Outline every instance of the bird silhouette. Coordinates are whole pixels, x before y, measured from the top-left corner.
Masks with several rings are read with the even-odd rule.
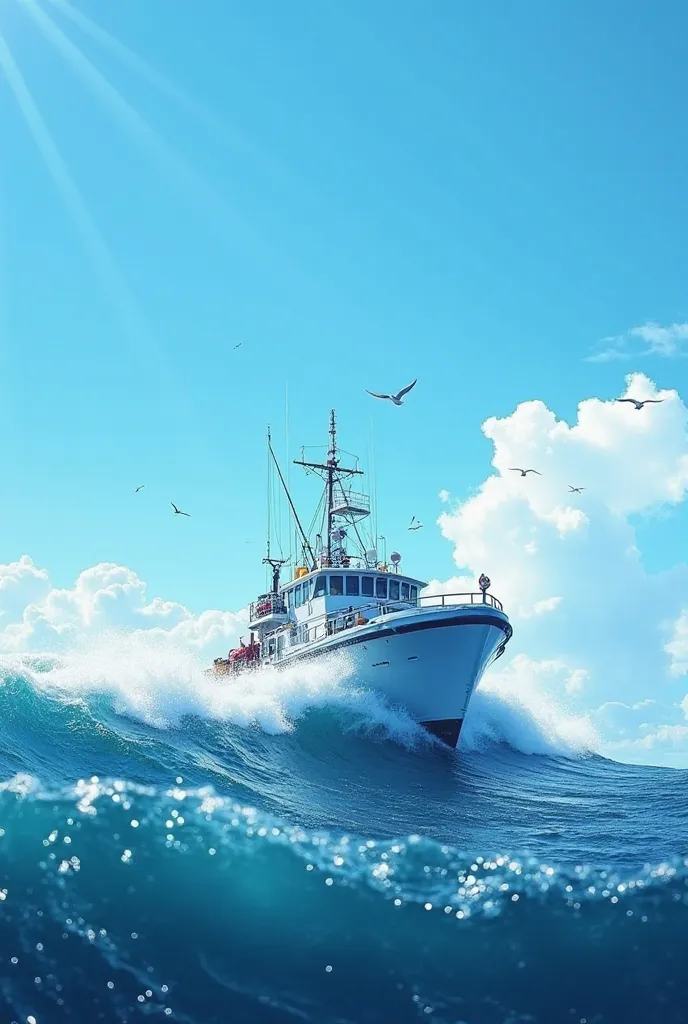
[[[417,382],[417,377],[412,383],[394,394],[375,393],[365,389],[368,394],[379,399],[387,400],[391,401],[394,405],[399,406],[403,405],[403,396],[410,392]]]
[[[135,489],[134,493],[137,493],[146,486],[144,485],[140,485]]]
[[[534,469],[523,469],[519,467],[509,467],[509,471],[515,471],[520,472],[521,476],[524,477],[529,473],[534,473],[538,475],[542,475],[540,472]]]
[[[586,488],[582,487],[573,487],[572,485],[568,485],[570,494],[571,493],[582,493],[582,491]]]
[[[190,517],[190,514],[189,514],[178,509],[176,505],[172,502],[171,502],[174,512],[174,514],[179,515]]]
[[[419,529],[423,527],[423,524],[413,516],[411,522],[408,527],[408,530],[412,530],[414,531]]]
[[[657,404],[663,402],[663,399],[654,399],[638,400],[631,398],[624,398],[620,399],[616,399],[616,402],[623,403],[629,403],[633,405],[637,411],[640,411],[645,405],[650,403]]]
[[[242,346],[243,342],[239,342],[233,346],[233,350],[235,350]]]

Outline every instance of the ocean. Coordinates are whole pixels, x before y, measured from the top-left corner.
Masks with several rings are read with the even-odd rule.
[[[191,1024],[311,1022],[321,1024],[430,1021],[434,1024],[678,1024],[688,1019],[688,771],[622,765],[590,752],[586,729],[554,705],[500,693],[486,680],[474,697],[458,751],[441,748],[402,713],[357,687],[340,663],[283,674],[261,672],[235,685],[208,679],[192,654],[112,634],[87,647],[58,656],[4,658],[0,670],[0,1024],[46,1024],[167,1020]]]

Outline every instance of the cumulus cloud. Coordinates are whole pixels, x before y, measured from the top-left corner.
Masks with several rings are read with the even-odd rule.
[[[515,627],[510,653],[527,653],[531,659],[566,666],[551,681],[552,689],[588,711],[613,700],[633,705],[659,689],[665,694],[661,705],[678,705],[685,694],[676,678],[688,670],[688,609],[688,569],[682,564],[659,574],[647,571],[637,542],[635,522],[639,515],[650,525],[659,512],[684,501],[688,487],[688,411],[674,390],[658,390],[650,379],[638,373],[628,376],[626,396],[637,398],[660,397],[663,403],[638,410],[629,405],[592,398],[580,402],[576,421],[570,425],[539,401],[524,401],[508,417],[487,419],[482,430],[494,445],[492,464],[495,470],[467,501],[450,505],[437,520],[445,537],[452,542],[459,574],[448,582],[431,584],[435,590],[474,590],[477,575],[487,572]],[[626,739],[607,715],[598,720],[603,740],[614,742]],[[543,475],[522,478],[508,469],[518,465],[536,467]],[[583,494],[570,494],[568,485],[585,487]],[[637,721],[635,740],[648,736]],[[664,734],[665,743],[675,743],[678,732]],[[681,722],[667,718],[657,725],[680,726]],[[662,742],[659,732],[654,751]]]
[[[71,647],[92,635],[109,630],[143,632],[164,642],[191,646],[205,653],[222,653],[229,643],[235,640],[247,621],[246,613],[211,610],[195,615],[180,603],[148,598],[146,585],[132,569],[111,563],[102,563],[82,571],[71,589],[52,588],[47,571],[37,567],[26,554],[16,562],[0,566],[0,652],[9,653],[56,651]]]
[[[605,337],[596,345],[593,353],[586,358],[589,362],[605,362],[629,359],[653,355],[668,357],[684,356],[688,351],[688,323],[684,322],[663,326],[653,321],[649,321],[642,325],[632,328],[624,334]]]

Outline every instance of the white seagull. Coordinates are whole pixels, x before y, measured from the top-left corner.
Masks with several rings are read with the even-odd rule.
[[[413,382],[395,394],[384,394],[371,392],[366,388],[366,392],[373,397],[380,399],[391,401],[394,405],[399,406],[403,405],[403,396],[410,392],[417,382],[417,377]]]
[[[524,477],[529,473],[534,473],[538,475],[543,475],[535,469],[523,469],[519,467],[509,467],[509,471],[515,471],[520,472],[521,476]]]
[[[415,531],[423,527],[423,524],[413,516],[410,524],[407,530],[411,530]]]
[[[568,485],[570,494],[571,493],[576,493],[580,494],[586,488],[582,487],[573,487],[572,485]]]
[[[190,517],[190,514],[189,514],[178,509],[176,505],[172,502],[171,502],[174,512],[174,514],[179,515]]]
[[[654,399],[638,400],[631,398],[624,398],[620,399],[616,399],[617,402],[622,403],[632,403],[637,411],[641,410],[646,404],[651,403],[655,404],[663,402],[663,399]]]

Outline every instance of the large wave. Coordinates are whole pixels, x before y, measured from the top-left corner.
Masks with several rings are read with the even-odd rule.
[[[119,714],[160,730],[178,726],[188,717],[232,723],[241,728],[257,728],[270,736],[290,732],[313,709],[338,708],[347,719],[347,727],[375,731],[409,748],[431,741],[402,708],[391,706],[383,697],[360,684],[346,655],[277,671],[269,667],[231,681],[209,677],[196,652],[143,633],[109,633],[87,641],[65,654],[3,658],[0,662],[0,680],[22,678],[47,699],[64,702],[82,701],[85,708],[95,698],[107,696]],[[574,756],[598,749],[598,740],[588,720],[572,715],[529,680],[487,675],[473,697],[459,745],[465,750],[481,750],[491,744],[506,744],[520,753]]]

